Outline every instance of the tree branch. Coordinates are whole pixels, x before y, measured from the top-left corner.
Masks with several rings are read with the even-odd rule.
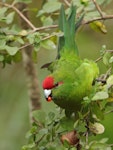
[[[64,2],[69,8],[70,6],[70,2],[69,4],[68,0],[64,0]]]
[[[13,5],[15,4],[10,5],[10,4],[0,2],[0,4],[6,7],[11,8],[25,21],[29,26],[31,29],[35,30],[36,28],[27,18],[27,17],[23,15],[21,11],[18,10],[20,9],[18,9]]]
[[[104,53],[103,54],[103,55],[96,59],[95,62],[96,62],[100,61],[103,57]],[[106,50],[103,52],[107,53],[105,52],[113,53],[113,50]]]
[[[5,6],[9,8],[11,8],[25,21],[29,26],[32,30],[27,34],[29,34],[39,31],[53,28],[57,28],[59,26],[57,25],[53,25],[41,27],[38,27],[38,28],[33,25],[29,20],[30,19],[26,19],[28,18],[22,14],[21,11],[20,11],[13,5],[8,4],[6,3],[0,2],[0,4]],[[85,20],[87,21],[83,20],[81,24],[82,25],[89,24],[94,21],[100,20],[104,20],[113,19],[113,15],[108,15],[104,16],[103,17],[102,12],[100,8],[97,3],[95,3],[96,7],[97,9],[98,7],[98,11],[101,13],[101,17],[94,18],[90,20]],[[66,0],[64,0],[66,4],[67,3],[69,5],[71,4]],[[96,1],[94,0],[93,0],[94,2]]]
[[[106,16],[94,18],[90,20],[85,20],[87,21],[83,20],[81,24],[82,25],[91,24],[89,23],[99,20],[104,20],[113,19],[113,15],[106,15]],[[59,26],[57,25],[51,25],[49,26],[40,27],[33,29],[35,30],[30,31],[29,34],[31,33],[35,33],[34,32],[48,29],[56,28]]]
[[[84,21],[83,20],[82,25],[89,24],[92,22],[99,20],[104,20],[113,19],[113,15],[106,15],[106,16],[94,18],[90,20]]]
[[[99,13],[102,18],[103,18],[103,14],[100,7],[97,3],[96,0],[92,0],[95,6]]]

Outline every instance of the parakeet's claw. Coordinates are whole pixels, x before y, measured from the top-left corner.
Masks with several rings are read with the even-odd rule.
[[[100,82],[104,84],[106,84],[106,80],[105,79],[101,79],[97,78],[96,80],[95,78],[95,81]]]

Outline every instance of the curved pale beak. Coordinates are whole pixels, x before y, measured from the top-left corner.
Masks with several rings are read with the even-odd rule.
[[[51,89],[45,89],[44,92],[45,97],[48,102],[52,101],[52,94]]]

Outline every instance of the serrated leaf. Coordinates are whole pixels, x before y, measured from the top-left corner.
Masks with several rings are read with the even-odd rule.
[[[29,150],[35,147],[36,143],[35,145],[35,142],[31,143],[27,145],[24,145],[22,148],[22,150]]]
[[[74,126],[74,120],[73,120],[69,118],[64,117],[64,119],[63,117],[60,121],[60,124],[64,130],[69,130],[67,131],[73,130]]]
[[[5,48],[8,53],[8,54],[12,56],[16,54],[19,49],[18,47],[11,47],[7,45],[6,44]]]
[[[43,16],[42,18],[41,16],[41,20],[44,26],[48,26],[53,24],[53,20],[50,16],[48,17]]]
[[[96,134],[100,134],[104,133],[105,129],[103,125],[97,122],[93,124],[91,122],[89,126],[90,131]]]
[[[109,96],[107,92],[105,91],[101,91],[99,92],[98,92],[93,96],[92,101],[100,100],[107,99]]]
[[[103,63],[107,66],[109,66],[110,65],[109,60],[111,58],[111,54],[108,52],[106,52],[103,57]]]
[[[97,10],[96,11],[91,11],[94,8],[94,5],[92,6],[92,8],[89,7],[86,7],[87,9],[86,10],[89,11],[87,14],[84,16],[85,20],[89,20],[95,17],[99,17],[99,14]],[[90,11],[89,11],[90,10]]]
[[[15,12],[12,12],[8,14],[6,18],[6,23],[8,24],[12,23],[12,22],[14,18]]]
[[[48,129],[44,128],[40,130],[39,129],[37,136],[37,140],[38,140],[48,133]]]
[[[5,12],[6,12],[8,8],[5,7],[1,8],[0,6],[0,20],[3,19],[4,15],[5,17]]]
[[[106,143],[102,143],[100,142],[95,141],[93,142],[92,143],[90,146],[89,150],[98,150],[96,149],[101,150],[112,150],[110,146],[109,147]]]
[[[46,115],[44,111],[40,110],[35,110],[37,111],[33,111],[33,116],[36,121],[40,123],[45,123],[46,121]]]
[[[19,50],[13,57],[14,58],[12,58],[15,63],[20,62],[22,59],[22,55]]]
[[[41,46],[44,48],[51,50],[52,49],[56,49],[56,46],[52,40],[45,40],[41,42]]]
[[[4,40],[0,40],[0,50],[3,50],[6,44],[5,38]]]
[[[105,143],[110,139],[108,138],[104,138],[100,140],[101,143]]]
[[[110,75],[108,79],[107,80],[107,85],[109,86],[113,85],[113,75]]]
[[[33,34],[29,34],[27,37],[28,40],[30,44],[33,44],[35,40],[35,35]]]
[[[26,137],[28,139],[33,136],[34,136],[35,133],[36,135],[37,130],[37,126],[32,126],[32,128],[27,132]]]
[[[100,106],[95,103],[94,103],[92,107],[92,114],[93,118],[97,120],[101,120],[104,119],[104,115],[102,110],[101,110]]]
[[[54,120],[55,116],[55,113],[51,112],[49,112],[48,116],[50,120]]]
[[[24,44],[24,40],[21,38],[19,37],[15,40],[18,41],[20,44]]]
[[[0,61],[1,63],[4,59],[4,56],[2,55],[0,55]]]
[[[43,11],[47,13],[51,13],[56,11],[59,10],[60,6],[61,8],[61,3],[56,1],[50,1],[46,3],[45,4],[43,7]]]
[[[113,63],[113,56],[109,59],[109,63]]]

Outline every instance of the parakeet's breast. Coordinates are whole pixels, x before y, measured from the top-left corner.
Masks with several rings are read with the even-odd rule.
[[[99,72],[98,69],[97,65],[94,62],[86,60],[80,60],[79,58],[77,59],[73,56],[69,56],[68,58],[64,58],[66,57],[61,58],[55,67],[56,69],[52,75],[54,78],[56,83],[58,82],[62,82],[63,84],[53,89],[52,92],[53,101],[58,105],[63,108],[67,109],[70,108],[73,110],[78,108],[81,106],[81,102],[83,99],[83,97],[87,96],[90,92],[92,88],[92,85],[93,81],[97,76]]]

